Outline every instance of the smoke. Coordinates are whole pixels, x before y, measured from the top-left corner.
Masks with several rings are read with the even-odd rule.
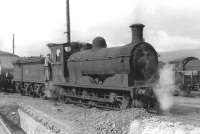
[[[137,0],[136,3],[136,7],[134,11],[134,17],[133,15],[134,19],[134,22],[137,23],[141,23],[142,19],[142,14],[144,11],[144,7],[145,3],[144,5],[144,0]]]
[[[169,64],[167,64],[164,66],[159,71],[159,73],[160,77],[158,83],[157,83],[155,88],[154,89],[156,95],[160,104],[161,109],[164,111],[168,110],[172,107],[173,103],[173,93],[175,90],[176,89],[175,84],[175,74],[173,70],[173,66]]]

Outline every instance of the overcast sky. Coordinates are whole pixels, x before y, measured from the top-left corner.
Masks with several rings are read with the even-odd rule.
[[[182,49],[193,49],[200,48],[200,0],[70,0],[71,14],[71,31],[72,41],[77,41],[92,42],[92,39],[97,36],[102,36],[106,39],[108,46],[118,46],[131,42],[131,34],[129,25],[140,22],[146,25],[144,32],[145,40],[153,45],[157,51],[168,51]],[[66,30],[66,0],[0,0],[0,50],[12,52],[12,33],[15,33],[16,54],[23,56],[27,56],[44,54],[48,52],[47,43],[52,42],[66,42],[66,36],[64,33]]]

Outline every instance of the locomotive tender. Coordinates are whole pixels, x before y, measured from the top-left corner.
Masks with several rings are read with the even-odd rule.
[[[14,84],[16,91],[17,91],[24,95],[25,94],[35,96],[42,96],[43,94],[42,90],[43,91],[45,87],[44,82],[45,84],[44,77],[44,65],[43,67],[44,61],[44,57],[23,57],[18,60],[17,60],[14,65],[14,76],[13,80],[15,85]]]
[[[77,43],[53,44],[47,44],[47,45],[51,51],[51,55],[53,64],[51,64],[51,79],[47,82],[44,81],[44,61],[40,56],[39,60],[27,59],[22,62],[16,62],[14,72],[15,70],[14,77],[15,87],[24,94],[43,96],[49,85],[53,85],[50,90],[52,94],[57,94],[59,98],[66,102],[71,102],[80,103],[91,106],[115,109],[124,109],[131,106],[141,106],[147,108],[154,108],[158,106],[157,100],[153,90],[154,85],[157,79],[158,57],[156,50],[148,43],[143,40],[143,24],[134,24],[130,26],[132,33],[132,42],[124,46],[107,48],[106,42],[101,36],[94,39],[92,44]]]

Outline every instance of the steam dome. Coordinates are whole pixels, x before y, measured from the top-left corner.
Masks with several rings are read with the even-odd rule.
[[[95,49],[97,49],[106,48],[107,46],[105,39],[102,37],[97,37],[93,40],[92,44],[92,48]]]

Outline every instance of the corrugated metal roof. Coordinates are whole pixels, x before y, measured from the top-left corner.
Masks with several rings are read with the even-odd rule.
[[[191,60],[193,61],[189,61],[185,66],[185,70],[196,70],[200,71],[200,60]]]

